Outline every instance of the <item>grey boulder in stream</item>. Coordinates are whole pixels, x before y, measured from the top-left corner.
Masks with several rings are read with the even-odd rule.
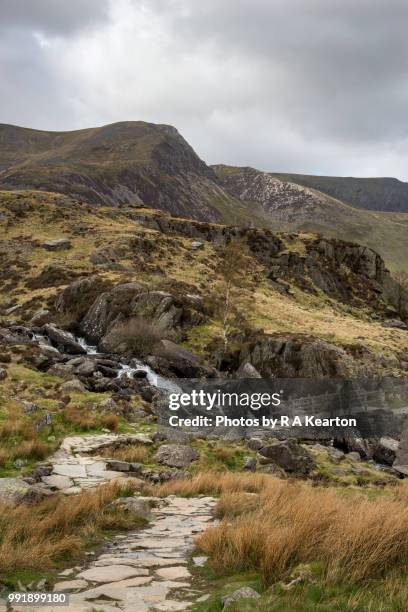
[[[86,350],[78,343],[70,333],[62,330],[58,328],[52,324],[46,324],[43,328],[44,332],[48,337],[53,344],[59,348],[69,353],[74,354],[86,354]]]

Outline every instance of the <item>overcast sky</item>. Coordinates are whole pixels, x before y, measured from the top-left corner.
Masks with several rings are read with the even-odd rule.
[[[174,125],[208,163],[247,165],[273,171],[362,176],[395,176],[408,180],[408,0],[129,0],[0,0],[0,122],[42,129],[65,130],[95,126],[122,120],[143,120]]]

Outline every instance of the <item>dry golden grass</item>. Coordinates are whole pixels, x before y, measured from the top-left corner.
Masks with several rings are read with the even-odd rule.
[[[245,513],[252,512],[259,508],[260,502],[260,498],[259,494],[242,492],[224,492],[220,498],[217,505],[216,512],[217,517],[221,518],[226,517],[230,518],[241,515]]]
[[[73,405],[65,408],[63,412],[63,415],[66,422],[74,426],[83,430],[88,430],[97,428],[98,424],[97,416],[86,411],[85,411],[83,407]]]
[[[71,558],[78,556],[84,543],[92,538],[96,538],[103,530],[126,528],[134,525],[137,520],[120,508],[108,508],[109,503],[130,488],[130,484],[118,483],[110,484],[91,491],[85,492],[67,499],[56,495],[34,506],[21,505],[12,508],[7,505],[0,505],[0,572],[4,573],[21,569],[34,569],[43,570],[51,568],[62,559]]]
[[[187,480],[179,480],[171,481],[155,488],[155,493],[159,496],[177,495],[186,496],[194,496],[202,494],[217,494],[245,491],[251,493],[256,493],[265,488],[272,477],[262,474],[227,473],[214,472],[199,473],[192,478]]]
[[[118,428],[120,423],[120,420],[118,416],[114,414],[107,414],[102,417],[101,421],[102,425],[111,431],[117,431]]]
[[[49,455],[53,449],[51,445],[45,443],[37,439],[33,440],[28,440],[23,442],[9,451],[9,457],[12,459],[34,459],[39,460],[43,459]]]
[[[102,454],[107,457],[117,459],[123,461],[129,462],[142,463],[146,462],[149,456],[149,453],[146,447],[142,445],[125,445],[115,449],[105,449]]]
[[[291,570],[300,563],[318,562],[322,564],[324,574],[328,580],[355,582],[380,576],[395,568],[405,567],[408,560],[408,511],[406,486],[392,497],[369,500],[363,496],[345,497],[335,491],[313,488],[307,484],[290,482],[269,478],[256,497],[252,500],[242,493],[225,492],[220,498],[218,514],[225,517],[220,524],[205,531],[198,540],[199,547],[210,556],[216,568],[229,571],[259,570],[267,584],[288,576]],[[208,488],[199,492],[211,492]],[[205,475],[200,475],[201,483]]]
[[[0,432],[0,439],[6,439],[15,436],[19,436],[26,440],[30,440],[34,439],[36,434],[32,428],[25,421],[9,419],[4,421],[1,427]]]
[[[219,446],[221,447],[217,447],[214,451],[214,454],[217,459],[221,461],[225,461],[231,458],[235,453],[235,449],[230,447],[225,446]]]

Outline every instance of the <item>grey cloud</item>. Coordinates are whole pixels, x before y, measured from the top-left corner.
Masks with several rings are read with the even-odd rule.
[[[207,161],[251,165],[273,170],[336,174],[374,174],[408,176],[408,126],[405,113],[408,105],[407,41],[408,3],[404,0],[206,0],[72,0],[66,3],[53,0],[2,0],[0,7],[0,83],[3,91],[0,100],[0,120],[45,128],[68,129],[127,119],[141,119],[174,124]],[[36,34],[44,36],[42,45]]]
[[[34,30],[59,35],[66,35],[91,24],[95,24],[108,18],[108,8],[109,4],[107,0],[1,0],[0,9],[0,26],[3,30],[9,28]]]
[[[218,47],[220,56],[233,53],[244,55],[263,69],[263,102],[281,110],[296,123],[302,123],[310,135],[323,132],[328,136],[349,140],[364,139],[368,141],[408,136],[408,129],[405,118],[408,101],[408,80],[406,74],[408,47],[406,28],[408,20],[408,3],[404,0],[334,0],[254,0],[250,3],[245,0],[209,0],[192,10],[188,10],[189,0],[177,0],[168,4],[158,0],[155,7],[168,16],[175,36],[184,36],[194,47],[204,41],[210,41]]]

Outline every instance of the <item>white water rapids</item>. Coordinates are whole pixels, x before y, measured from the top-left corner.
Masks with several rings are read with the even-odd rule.
[[[146,378],[150,385],[169,392],[180,392],[180,387],[172,380],[164,377],[156,373],[151,367],[136,359],[132,359],[130,364],[122,362],[119,358],[118,363],[119,368],[117,376],[120,379],[125,377],[129,379],[133,379],[136,372],[142,371],[146,373]],[[64,332],[70,336],[74,340],[85,350],[87,355],[92,356],[99,355],[97,356],[105,357],[110,357],[98,351],[97,346],[89,344],[84,337],[77,337],[69,332]],[[39,344],[45,346],[51,346],[47,336],[40,334],[34,334],[34,338]]]

